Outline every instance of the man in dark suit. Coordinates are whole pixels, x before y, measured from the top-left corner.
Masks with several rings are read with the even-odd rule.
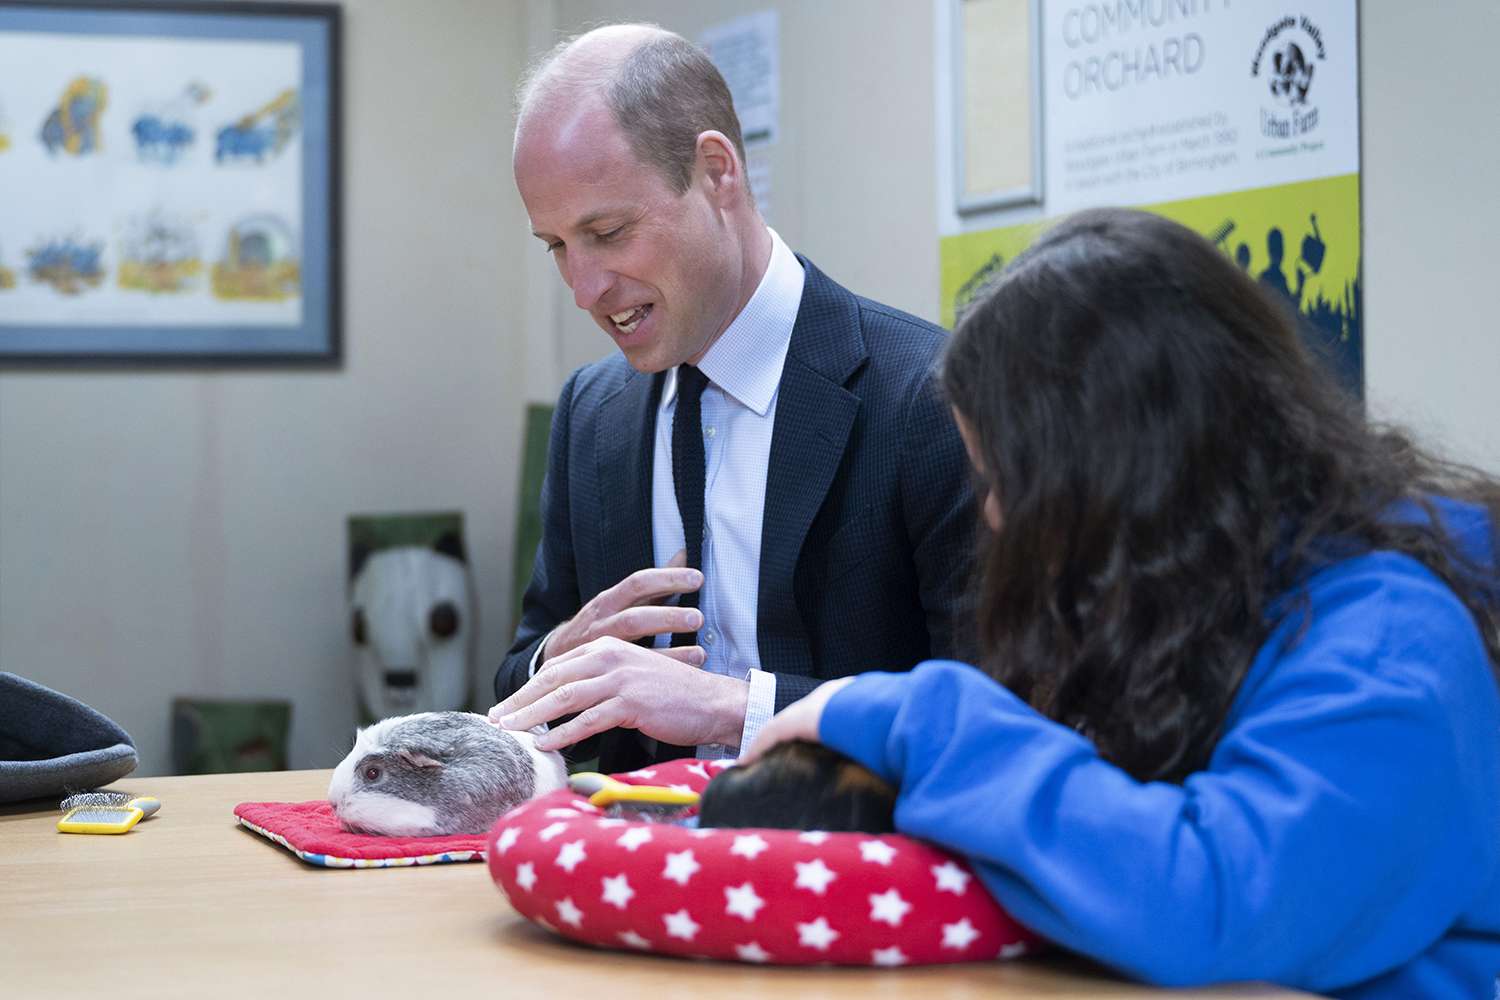
[[[705,55],[676,34],[628,24],[598,29],[557,47],[523,85],[514,156],[514,173],[535,234],[545,242],[573,295],[621,351],[574,373],[562,390],[552,428],[542,502],[544,529],[516,640],[497,673],[492,718],[513,729],[553,723],[537,745],[585,758],[597,750],[604,771],[626,770],[675,755],[732,756],[779,710],[828,679],[873,669],[906,670],[924,658],[955,655],[975,522],[963,445],[931,374],[945,334],[929,323],[851,294],[788,249],[760,218],[746,180],[742,140],[726,85]]]

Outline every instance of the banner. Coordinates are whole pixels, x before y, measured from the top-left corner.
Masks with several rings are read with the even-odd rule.
[[[1217,0],[1042,0],[1043,221],[1034,212],[991,213],[977,231],[953,233],[940,240],[943,320],[949,326],[964,304],[1047,225],[1047,221],[1088,206],[1121,205],[1150,209],[1194,228],[1295,309],[1304,338],[1352,393],[1362,394],[1363,368],[1360,221],[1357,17],[1356,0],[1309,0],[1289,8],[1272,3]]]

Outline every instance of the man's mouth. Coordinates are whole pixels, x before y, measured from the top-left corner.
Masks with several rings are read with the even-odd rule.
[[[650,303],[621,312],[609,315],[610,320],[621,333],[628,335],[634,332],[640,324],[651,313],[653,307]]]

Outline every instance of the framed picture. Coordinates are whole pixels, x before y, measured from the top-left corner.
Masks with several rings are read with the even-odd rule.
[[[956,209],[962,215],[1042,202],[1041,0],[949,0],[952,23],[953,121]]]
[[[190,364],[337,365],[341,358],[339,166],[340,10],[337,5],[292,3],[49,2],[0,0],[0,365]]]

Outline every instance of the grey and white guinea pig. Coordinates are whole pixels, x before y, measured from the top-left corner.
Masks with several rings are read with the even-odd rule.
[[[422,836],[486,832],[500,815],[522,802],[567,785],[566,766],[560,754],[536,750],[533,733],[506,731],[489,722],[485,716],[466,712],[446,711],[391,717],[357,731],[353,749],[334,771],[327,796],[342,827],[352,832],[393,836]]]

